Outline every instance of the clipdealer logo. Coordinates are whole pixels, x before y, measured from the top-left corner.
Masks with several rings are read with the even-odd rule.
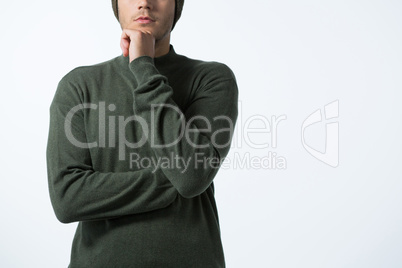
[[[148,143],[151,148],[168,148],[178,143],[184,138],[188,145],[197,149],[209,148],[211,144],[197,144],[192,139],[192,133],[198,133],[205,132],[210,133],[210,141],[213,146],[218,149],[230,146],[230,140],[223,144],[219,142],[219,134],[226,133],[233,133],[234,125],[230,117],[223,115],[216,116],[210,119],[204,116],[195,116],[186,121],[185,116],[178,107],[170,104],[151,104],[150,118],[145,118],[136,115],[126,116],[113,114],[117,108],[115,104],[106,105],[106,102],[102,101],[99,104],[91,103],[80,104],[73,107],[66,116],[64,123],[64,131],[66,136],[70,143],[77,147],[82,149],[101,148],[117,148],[120,161],[126,160],[128,149],[138,149]],[[155,114],[160,107],[166,109],[170,109],[179,116],[180,124],[180,132],[178,136],[175,140],[169,143],[157,144],[155,138],[155,134],[158,122],[155,119]],[[94,141],[81,141],[76,138],[73,132],[73,119],[78,112],[85,109],[92,110],[97,118],[98,124],[98,131]],[[128,140],[126,134],[126,128],[134,123],[139,124],[136,128],[141,134],[141,139],[135,143]],[[197,120],[206,125],[205,129],[195,130],[192,127],[193,122]],[[212,131],[212,124],[216,122],[227,127]]]
[[[192,156],[188,155],[186,159],[179,155],[171,155],[158,159],[150,159],[145,155],[140,155],[138,149],[129,154],[130,168],[149,168],[153,166],[165,168],[180,168],[184,173],[192,163],[196,169],[200,164],[204,169],[208,165],[215,168],[232,169],[276,169],[280,170],[287,169],[287,159],[274,151],[277,147],[279,123],[288,119],[286,115],[277,116],[273,115],[269,118],[260,114],[254,114],[243,121],[242,104],[239,100],[238,105],[239,114],[236,129],[230,117],[224,116],[217,116],[211,119],[197,116],[185,122],[184,115],[177,107],[167,104],[162,105],[167,109],[172,109],[180,116],[181,124],[181,130],[180,137],[170,144],[154,144],[152,131],[154,127],[149,128],[149,123],[152,124],[152,117],[150,122],[143,118],[135,115],[128,117],[113,115],[109,114],[116,111],[116,105],[112,104],[108,105],[103,101],[98,104],[88,103],[77,105],[70,110],[65,119],[64,126],[66,136],[73,145],[80,148],[117,148],[120,162],[126,160],[127,148],[135,149],[140,147],[149,141],[150,145],[156,148],[165,148],[178,143],[184,136],[189,144],[195,148],[206,148],[207,144],[196,144],[191,141],[190,134],[192,130],[190,125],[195,120],[200,120],[208,126],[204,130],[211,130],[211,124],[218,119],[229,127],[211,133],[211,143],[216,148],[223,148],[229,146],[233,148],[244,148],[244,144],[248,149],[263,149],[266,155],[262,156],[253,155],[249,151],[244,153],[234,152],[231,157],[226,157],[221,159],[199,154]],[[303,122],[301,128],[301,143],[305,150],[315,158],[332,167],[337,167],[339,163],[339,108],[339,101],[337,100],[325,105],[323,114],[320,108],[308,116]],[[79,111],[84,109],[97,110],[98,114],[99,131],[97,140],[89,142],[83,142],[76,139],[71,128],[74,115]],[[305,138],[305,130],[315,124],[321,123],[326,120],[325,152],[321,152],[308,145]],[[140,125],[142,137],[137,143],[131,143],[126,138],[126,126],[135,122]],[[233,134],[232,139],[228,144],[218,144],[216,136],[224,131]],[[253,134],[262,134],[257,141],[249,136]],[[263,127],[252,127],[255,122],[262,123]],[[160,105],[152,105],[152,116],[155,108]],[[108,139],[105,138],[108,132]]]

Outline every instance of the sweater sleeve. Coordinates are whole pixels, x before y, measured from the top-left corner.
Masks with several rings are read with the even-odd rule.
[[[143,118],[150,123],[150,137],[151,147],[157,157],[167,157],[172,154],[188,163],[186,168],[165,168],[161,170],[184,198],[192,198],[204,192],[211,184],[229,150],[238,113],[238,90],[235,78],[231,70],[225,64],[211,63],[207,70],[201,74],[203,81],[202,86],[198,88],[186,111],[182,112],[172,98],[173,90],[169,85],[166,77],[159,73],[151,57],[141,56],[128,64],[137,83],[133,89],[133,104],[134,114]]]
[[[150,169],[143,169],[127,172],[101,172],[94,170],[89,149],[74,145],[69,140],[65,131],[65,123],[70,122],[72,134],[78,141],[86,141],[86,137],[84,115],[78,111],[74,116],[74,121],[68,115],[69,111],[80,102],[79,95],[72,84],[62,79],[59,84],[54,98],[50,107],[50,124],[46,155],[47,161],[48,184],[51,202],[57,218],[64,223],[114,218],[126,215],[146,212],[166,207],[174,201],[178,193],[163,173],[158,170],[154,172]]]

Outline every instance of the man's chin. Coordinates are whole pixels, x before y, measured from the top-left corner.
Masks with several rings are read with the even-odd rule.
[[[135,25],[131,25],[126,29],[135,30],[150,32],[153,36],[155,32],[155,31],[154,27],[151,25],[141,24],[137,25],[139,24]]]

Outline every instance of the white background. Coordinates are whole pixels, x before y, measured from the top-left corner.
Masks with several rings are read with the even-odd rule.
[[[216,195],[227,267],[365,267],[402,267],[402,183],[401,179],[402,141],[402,74],[402,2],[397,0],[335,1],[269,1],[265,0],[235,1],[210,0],[196,1],[186,0],[181,19],[172,33],[172,42],[177,53],[193,58],[224,62],[233,70],[237,78],[243,123],[235,127],[242,130],[247,119],[257,115],[266,117],[286,115],[287,119],[279,123],[277,146],[260,149],[244,142],[246,138],[240,134],[241,145],[233,148],[227,158],[233,158],[235,154],[263,157],[272,151],[286,159],[287,166],[284,170],[250,167],[221,169],[215,179]],[[110,1],[79,0],[61,1],[22,1],[4,2],[0,11],[1,43],[1,110],[0,267],[67,267],[76,224],[63,224],[57,221],[51,206],[48,192],[45,156],[49,118],[49,106],[59,80],[69,71],[78,66],[99,63],[120,55],[120,28],[113,14]],[[336,169],[312,157],[303,147],[301,141],[301,125],[310,114],[339,99],[339,165]],[[323,151],[325,147],[325,121],[306,130],[306,140],[310,146]],[[270,133],[249,134],[249,140],[255,143],[270,143]],[[264,127],[263,121],[254,121],[252,127]]]

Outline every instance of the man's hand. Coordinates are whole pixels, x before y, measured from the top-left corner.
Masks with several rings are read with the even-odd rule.
[[[121,41],[120,45],[124,56],[125,57],[129,55],[130,59],[130,62],[139,57],[144,56],[148,56],[154,58],[155,54],[155,39],[153,35],[149,32],[145,32],[137,30],[123,29],[121,37]]]

